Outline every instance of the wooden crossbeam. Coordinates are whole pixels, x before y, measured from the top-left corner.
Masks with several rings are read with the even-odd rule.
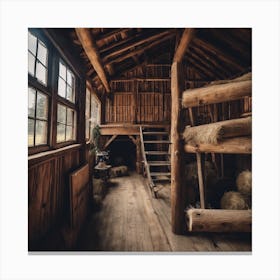
[[[115,140],[118,135],[114,135],[105,143],[104,148],[105,149]]]
[[[182,106],[185,108],[193,107],[210,104],[225,102],[241,99],[243,97],[247,96],[251,96],[252,92],[252,80],[246,80],[244,81],[234,81],[222,84],[210,85],[201,88],[191,89],[187,90],[183,92],[182,102]]]
[[[219,142],[218,144],[199,144],[195,145],[187,144],[184,147],[185,152],[190,153],[212,153],[233,154],[251,154],[252,152],[252,139],[249,137],[238,137],[234,138],[229,138]]]
[[[171,32],[172,31],[169,30],[161,32],[155,34],[153,31],[153,33],[149,33],[148,36],[145,34],[140,34],[127,39],[116,43],[107,48],[103,51],[101,51],[101,54],[106,53],[104,57],[106,57],[106,59],[110,59],[110,58],[118,55],[130,49],[149,42],[154,41],[158,39],[171,33]]]
[[[147,45],[146,45],[142,47],[119,56],[112,58],[105,57],[104,60],[106,64],[114,62],[120,62],[126,59],[143,53],[149,49],[154,47],[167,40],[175,36],[175,33],[170,33],[170,31],[166,34],[162,35],[156,40],[155,40]]]
[[[107,93],[110,93],[110,87],[104,68],[99,54],[98,49],[93,39],[89,28],[76,28],[75,30],[78,37],[91,63],[102,83]]]
[[[243,71],[244,69],[243,67],[236,62],[236,60],[227,54],[226,54],[221,50],[213,45],[207,42],[196,37],[193,39],[194,43],[198,48],[202,48],[209,51],[213,54],[218,57],[224,61],[229,65],[230,65],[239,71]]]
[[[194,34],[194,29],[192,28],[185,28],[185,29],[182,35],[178,46],[176,50],[174,55],[173,62],[181,62],[183,58],[185,53],[186,53],[188,47]]]

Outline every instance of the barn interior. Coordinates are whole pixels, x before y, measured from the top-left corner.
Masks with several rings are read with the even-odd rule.
[[[252,216],[252,138],[252,32],[249,28],[30,28],[28,32],[28,251],[182,252],[251,252]]]

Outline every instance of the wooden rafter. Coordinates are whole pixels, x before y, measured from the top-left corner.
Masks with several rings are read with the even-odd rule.
[[[107,59],[111,58],[120,54],[130,49],[158,39],[165,36],[166,35],[170,34],[172,32],[169,30],[165,30],[165,31],[157,33],[156,34],[154,30],[153,32],[139,34],[130,38],[121,41],[111,45],[107,48],[103,50],[100,51],[101,54],[105,53],[104,57]]]
[[[138,55],[142,54],[146,51],[156,46],[169,39],[170,39],[175,36],[175,33],[170,33],[163,36],[157,40],[153,41],[155,42],[150,43],[147,45],[133,51],[128,52],[124,54],[110,60],[109,61],[106,57],[105,61],[107,65],[109,63],[116,62],[114,63],[120,62],[128,58],[130,58],[136,55]]]
[[[193,37],[194,33],[194,29],[192,28],[186,28],[183,33],[180,40],[179,44],[176,50],[174,55],[173,62],[181,62]]]
[[[97,47],[102,47],[104,44],[104,42],[108,42],[110,40],[114,39],[117,35],[122,33],[125,32],[129,31],[132,28],[118,28],[120,29],[116,29],[106,34],[102,35],[102,36],[97,38],[96,43]]]
[[[102,83],[103,84],[106,91],[107,93],[111,92],[110,87],[104,68],[96,45],[91,35],[90,29],[86,28],[76,28],[76,33],[91,63]]]
[[[239,71],[243,71],[245,69],[235,61],[237,60],[235,59],[227,54],[226,54],[221,50],[213,45],[207,42],[196,37],[193,39],[194,43],[197,47],[202,48],[208,51],[209,51],[217,57],[218,57],[229,65],[231,65],[231,66]]]

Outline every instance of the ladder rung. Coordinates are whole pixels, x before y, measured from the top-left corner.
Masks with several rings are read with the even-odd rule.
[[[169,172],[151,172],[150,175],[153,176],[169,176],[172,174]]]
[[[162,132],[156,131],[154,132],[150,131],[146,131],[148,132],[143,132],[144,135],[167,135],[170,133],[166,132]]]
[[[151,166],[167,166],[171,165],[170,161],[148,161],[148,164]]]
[[[168,181],[170,181],[170,178],[166,177],[167,178],[160,178],[152,179],[154,183],[155,182]]]
[[[145,151],[146,155],[169,155],[169,152],[165,151]]]
[[[170,144],[172,143],[168,140],[147,140],[149,141],[144,141],[144,144],[162,144],[160,143],[165,144]]]

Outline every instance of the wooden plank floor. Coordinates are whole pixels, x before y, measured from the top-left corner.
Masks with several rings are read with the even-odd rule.
[[[220,251],[251,251],[251,236],[247,235],[221,234],[190,234],[182,236],[174,235],[171,230],[170,211],[170,191],[169,186],[163,186],[159,193],[159,199],[152,198],[151,193],[144,178],[140,175],[134,173],[129,176],[111,179],[113,185],[108,188],[107,194],[104,199],[100,210],[92,214],[88,223],[85,227],[78,241],[76,250],[87,251],[141,252],[145,251],[150,252],[157,252],[183,251],[188,252],[197,251],[201,252]]]

